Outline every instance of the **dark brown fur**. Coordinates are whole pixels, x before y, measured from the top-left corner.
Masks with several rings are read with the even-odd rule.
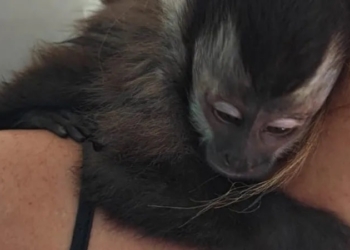
[[[236,250],[343,250],[349,249],[350,229],[331,214],[302,206],[279,192],[271,192],[253,207],[254,212],[248,213],[243,211],[260,197],[254,197],[237,204],[229,203],[238,195],[232,186],[232,181],[213,172],[207,165],[201,152],[198,135],[191,126],[188,115],[188,97],[190,86],[190,58],[182,55],[180,46],[177,53],[166,53],[178,49],[170,41],[172,35],[163,32],[160,18],[164,15],[157,0],[110,0],[107,6],[92,17],[79,23],[76,37],[61,44],[47,46],[42,52],[36,54],[36,58],[30,66],[17,74],[12,81],[3,85],[0,91],[0,128],[24,128],[20,124],[26,124],[25,128],[47,128],[41,119],[47,119],[48,111],[51,115],[63,110],[75,113],[85,123],[92,122],[95,126],[88,139],[103,146],[102,151],[96,152],[89,142],[84,143],[84,159],[81,185],[84,198],[90,201],[119,223],[131,227],[147,236],[160,238],[205,249]],[[185,35],[181,39],[190,54],[192,48]],[[32,111],[40,112],[33,118]],[[82,126],[79,122],[74,126]]]

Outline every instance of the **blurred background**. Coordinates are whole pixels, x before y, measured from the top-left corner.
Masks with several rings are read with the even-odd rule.
[[[68,37],[72,32],[72,25],[76,19],[88,16],[93,11],[100,7],[100,0],[0,0],[0,77],[10,78],[12,70],[17,70],[28,62],[31,48],[37,44],[40,40],[53,42],[62,40]]]

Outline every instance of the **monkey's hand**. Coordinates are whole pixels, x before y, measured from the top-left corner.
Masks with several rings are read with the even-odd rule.
[[[67,110],[30,110],[32,111],[27,111],[15,117],[9,117],[0,121],[0,129],[45,129],[55,134],[60,137],[65,138],[69,137],[78,142],[82,142],[86,140],[91,134],[94,128],[92,124],[85,121],[80,114]]]

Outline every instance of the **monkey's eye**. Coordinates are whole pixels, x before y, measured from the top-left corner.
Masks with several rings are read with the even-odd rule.
[[[267,132],[276,136],[286,136],[290,135],[300,126],[300,122],[294,119],[279,119],[281,120],[277,120],[269,124],[268,125],[265,130]]]
[[[232,105],[225,102],[215,102],[213,106],[213,112],[217,119],[225,123],[233,124],[238,125],[242,118],[241,113],[233,106]]]
[[[265,130],[271,134],[279,136],[286,136],[290,134],[295,130],[293,129],[288,128],[284,128],[268,126]]]

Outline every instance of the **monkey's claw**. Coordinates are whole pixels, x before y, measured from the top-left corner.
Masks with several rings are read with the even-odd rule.
[[[83,142],[91,133],[92,128],[84,124],[82,117],[79,114],[66,110],[46,111],[48,110],[31,110],[33,111],[26,112],[21,118],[15,125],[14,127],[18,128],[29,129],[45,129],[50,131],[60,137],[65,138],[69,137],[78,142]]]

